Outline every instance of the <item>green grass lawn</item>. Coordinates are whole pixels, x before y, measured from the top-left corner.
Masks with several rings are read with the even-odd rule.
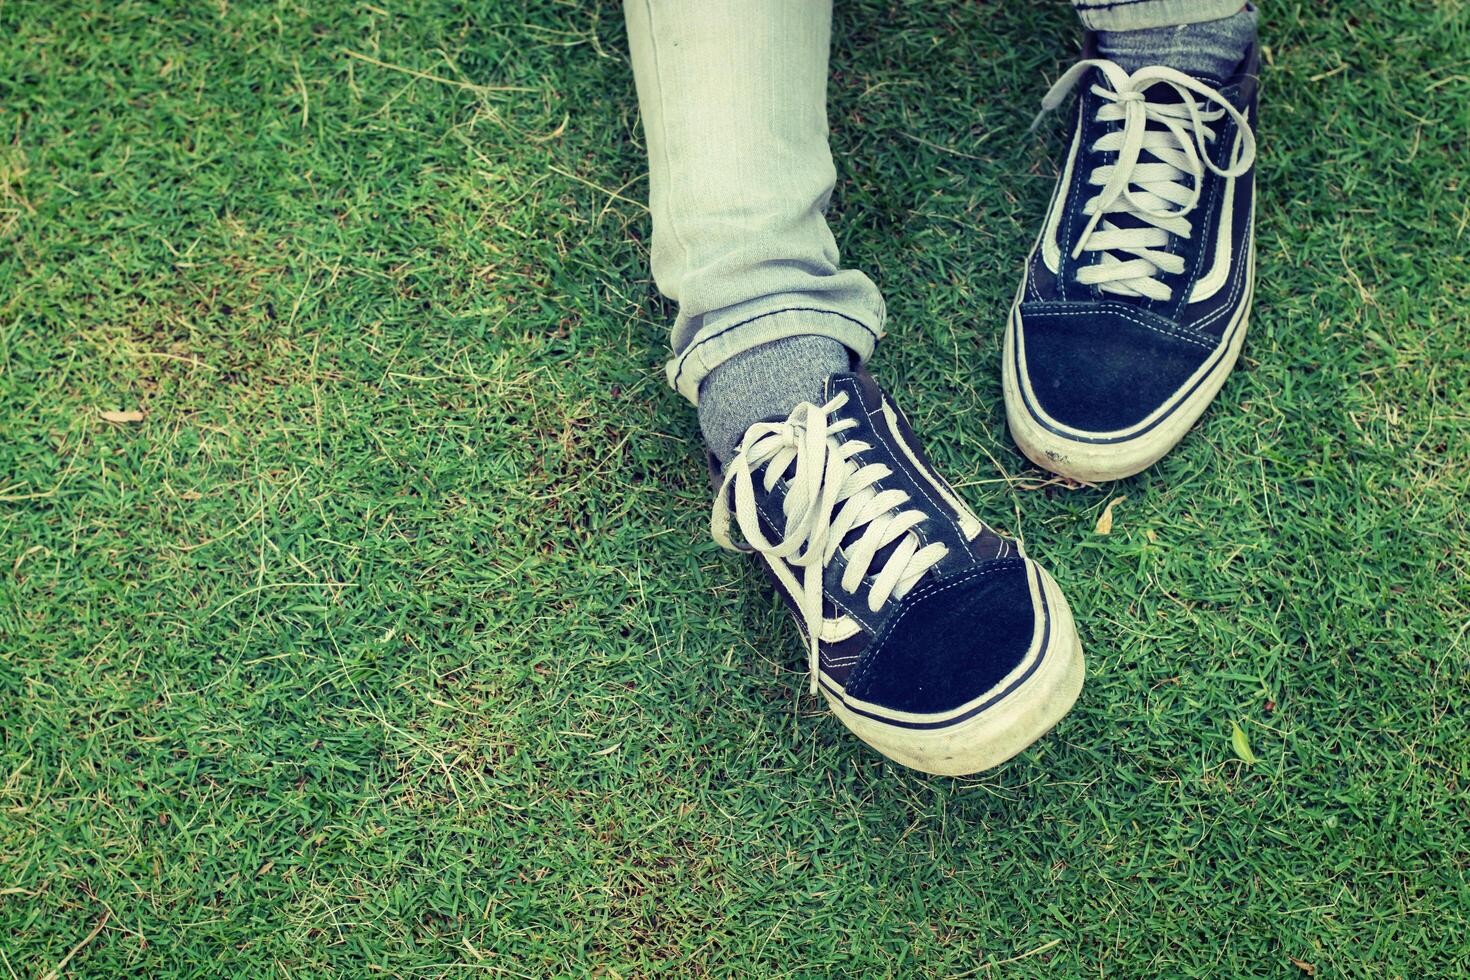
[[[1071,597],[1088,657],[1089,686],[1059,729],[1008,765],[975,779],[930,778],[887,765],[805,695],[803,644],[757,569],[708,540],[709,491],[693,412],[661,380],[671,312],[649,282],[642,141],[618,7],[551,0],[0,1],[0,976],[189,977],[680,975],[1449,977],[1470,973],[1470,592],[1465,585],[1470,489],[1470,5],[1463,0],[1267,1],[1257,309],[1240,367],[1202,423],[1163,464],[1116,486],[1051,486],[1009,443],[998,384],[1002,319],[1055,176],[1065,123],[1025,133],[1040,96],[1074,51],[1075,24],[1064,2],[839,2],[831,111],[840,178],[832,219],[846,257],[884,287],[892,321],[872,366],[907,406],[933,454],[984,518],[1023,536]],[[1093,533],[1104,504],[1121,495],[1111,536]],[[1237,757],[1235,725],[1258,761]]]

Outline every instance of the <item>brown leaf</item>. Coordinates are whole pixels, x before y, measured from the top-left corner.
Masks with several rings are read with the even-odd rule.
[[[135,423],[143,421],[145,417],[143,412],[136,410],[117,411],[109,410],[102,410],[99,414],[103,420],[115,423]]]
[[[1113,510],[1116,505],[1127,500],[1126,496],[1118,496],[1107,503],[1095,526],[1095,533],[1099,535],[1107,535],[1111,533],[1113,526]]]
[[[1289,955],[1288,957],[1292,963],[1305,973],[1308,977],[1315,976],[1317,967],[1313,964],[1309,963]]]

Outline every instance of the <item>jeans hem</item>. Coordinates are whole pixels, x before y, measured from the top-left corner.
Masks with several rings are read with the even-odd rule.
[[[1085,27],[1090,30],[1109,31],[1124,31],[1183,25],[1222,19],[1233,15],[1245,6],[1245,0],[1073,0],[1074,6]]]
[[[879,326],[834,308],[797,305],[802,301],[788,297],[761,312],[741,311],[743,315],[706,324],[685,348],[667,362],[666,375],[670,385],[692,403],[697,404],[700,384],[707,375],[722,363],[751,349],[773,341],[801,335],[825,336],[847,346],[860,365],[870,357],[881,332],[881,313],[875,318]]]

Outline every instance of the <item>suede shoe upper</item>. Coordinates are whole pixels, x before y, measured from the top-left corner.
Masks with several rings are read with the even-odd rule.
[[[1059,102],[1057,91],[1082,83],[1076,102],[1073,144],[1046,221],[1028,263],[1015,314],[1014,364],[1027,408],[1038,423],[1089,433],[1107,433],[1138,426],[1185,394],[1227,346],[1249,299],[1254,187],[1253,159],[1258,57],[1254,47],[1231,79],[1190,78],[1170,69],[1146,68],[1130,75],[1114,64],[1087,57],[1065,76],[1044,105]]]

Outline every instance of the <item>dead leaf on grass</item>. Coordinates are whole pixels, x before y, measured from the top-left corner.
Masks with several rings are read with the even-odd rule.
[[[1115,506],[1127,500],[1126,496],[1118,496],[1108,502],[1098,519],[1095,528],[1095,533],[1099,535],[1107,535],[1111,533],[1114,521],[1113,513]]]

